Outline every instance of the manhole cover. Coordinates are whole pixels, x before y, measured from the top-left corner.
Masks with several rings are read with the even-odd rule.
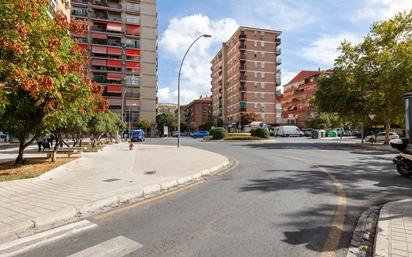
[[[156,173],[156,170],[152,170],[154,171],[146,171],[145,174],[148,175],[152,175]]]
[[[111,179],[103,180],[103,182],[111,182],[118,181],[121,179],[112,178],[114,179]]]

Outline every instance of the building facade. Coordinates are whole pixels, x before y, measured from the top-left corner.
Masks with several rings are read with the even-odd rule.
[[[279,46],[281,42],[280,36],[282,32],[272,30],[244,27],[240,27],[235,33],[227,42],[223,44],[221,49],[211,62],[212,105],[213,115],[214,119],[221,118],[225,126],[230,128],[239,127],[242,115],[249,113],[257,113],[266,124],[276,124],[276,87],[281,84],[281,72],[279,66],[282,63],[280,58],[281,50]]]
[[[48,12],[51,17],[55,17],[54,16],[57,11],[61,11],[67,18],[69,21],[70,19],[70,11],[71,7],[70,4],[70,0],[50,0],[50,2]]]
[[[193,100],[192,102],[185,106],[184,112],[185,116],[185,123],[188,124],[192,123],[197,130],[201,125],[211,122],[212,116],[212,99],[209,97],[201,97],[201,98]]]
[[[177,104],[169,103],[159,103],[158,105],[158,109],[157,113],[160,114],[166,113],[170,113],[174,115],[177,109]]]
[[[317,87],[317,79],[322,73],[329,74],[333,71],[330,70],[324,71],[316,70],[318,71],[302,71],[293,78],[289,83],[284,86],[284,92],[282,102],[282,118],[287,121],[288,124],[294,124],[300,127],[304,127],[306,122],[311,118],[318,114],[318,111],[314,103],[314,99]]]
[[[123,117],[125,122],[133,122],[140,117],[150,119],[155,125],[156,120],[157,98],[157,19],[156,0],[71,0],[71,18],[86,19],[89,26],[89,30],[86,36],[73,35],[87,52],[89,59],[88,70],[90,70],[89,76],[98,84],[104,87],[103,94],[109,102],[109,109]]]

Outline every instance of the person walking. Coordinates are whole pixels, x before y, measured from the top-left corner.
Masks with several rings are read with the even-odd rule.
[[[39,137],[40,138],[36,138],[36,140],[38,147],[38,152],[41,152],[43,143],[43,140]]]
[[[54,135],[52,134],[50,134],[48,138],[48,142],[49,142],[51,147],[53,147],[53,145]]]

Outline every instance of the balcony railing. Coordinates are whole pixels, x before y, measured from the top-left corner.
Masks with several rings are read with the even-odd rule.
[[[240,50],[246,50],[247,48],[247,46],[245,44],[241,44],[239,47]]]
[[[246,81],[247,80],[247,76],[245,75],[241,75],[239,79],[241,80],[239,81]]]
[[[71,0],[72,3],[78,3],[83,4],[87,4],[87,0]]]
[[[276,48],[276,55],[281,55],[281,51],[282,53],[281,49],[282,48]]]
[[[239,57],[240,61],[244,62],[242,61],[246,61],[246,55],[240,55],[240,59]]]
[[[280,45],[281,43],[281,38],[276,38],[275,42],[276,42],[277,45]]]
[[[243,64],[239,66],[241,67],[239,68],[241,72],[242,71],[246,71],[247,70],[247,66]]]
[[[283,62],[282,61],[281,58],[277,58],[276,60],[276,64],[279,65]]]
[[[239,37],[240,40],[246,40],[247,39],[247,35],[245,34],[241,34]]]

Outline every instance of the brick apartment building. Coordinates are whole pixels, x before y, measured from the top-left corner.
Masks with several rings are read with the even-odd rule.
[[[73,35],[87,51],[89,59],[88,67],[90,71],[89,76],[97,83],[104,87],[103,95],[108,99],[110,110],[124,117],[125,122],[133,122],[139,117],[147,118],[155,123],[156,119],[157,97],[157,19],[156,0],[71,0],[71,14],[72,18],[88,20],[89,30],[86,36]]]
[[[201,97],[198,99],[196,99],[191,102],[187,105],[186,105],[184,110],[185,118],[185,123],[188,124],[193,123],[194,125],[197,129],[202,125],[208,123],[212,118],[212,101],[211,97]]]
[[[230,39],[225,43],[223,43],[221,49],[211,62],[212,105],[213,115],[214,119],[218,118],[222,119],[225,126],[231,128],[238,127],[241,120],[241,116],[247,113],[255,113],[260,115],[262,121],[268,124],[275,124],[276,120],[276,87],[281,84],[279,66],[281,63],[279,56],[281,53],[279,46],[281,42],[280,36],[282,32],[272,30],[244,27],[240,27]]]
[[[282,119],[287,120],[287,124],[294,124],[300,127],[304,127],[306,122],[312,117],[319,113],[316,107],[313,102],[316,91],[317,85],[316,79],[323,73],[329,74],[333,71],[329,70],[323,71],[318,70],[316,71],[302,71],[293,78],[289,83],[284,86],[284,90],[282,102]]]

